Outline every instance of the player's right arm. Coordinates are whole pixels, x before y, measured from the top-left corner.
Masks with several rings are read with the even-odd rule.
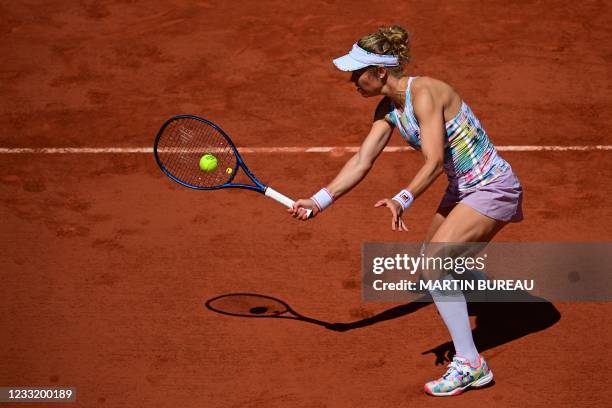
[[[385,120],[385,116],[389,111],[389,101],[385,97],[379,104],[376,111],[373,124],[369,133],[362,144],[358,152],[348,160],[338,174],[326,188],[332,195],[335,200],[348,192],[358,184],[365,177],[388,142],[390,138],[393,128],[391,124]],[[300,209],[312,209],[312,218],[320,211],[318,207],[312,199],[300,199],[295,202],[292,209],[287,210],[295,217],[303,220],[307,219],[305,210]]]

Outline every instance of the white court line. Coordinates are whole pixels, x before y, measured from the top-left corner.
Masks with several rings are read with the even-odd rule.
[[[123,154],[142,153],[149,154],[153,153],[152,147],[56,147],[30,148],[14,148],[0,147],[0,154]],[[359,150],[359,146],[321,146],[317,147],[238,147],[239,152],[247,154],[273,153],[353,153]],[[544,146],[532,145],[503,145],[495,147],[499,151],[522,152],[555,151],[608,151],[612,150],[612,145],[588,145],[566,146],[542,145]],[[397,152],[408,152],[415,150],[408,146],[387,146],[383,151],[388,153]]]

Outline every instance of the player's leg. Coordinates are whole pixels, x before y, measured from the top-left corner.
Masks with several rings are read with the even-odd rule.
[[[425,384],[425,391],[432,395],[440,396],[455,395],[459,394],[469,387],[483,386],[493,380],[493,375],[483,358],[479,354],[474,343],[465,298],[461,292],[450,293],[443,293],[433,290],[431,295],[452,337],[457,355],[442,378]],[[485,216],[465,204],[457,204],[436,230],[431,239],[432,247],[439,243],[489,242],[494,236],[506,223]],[[427,256],[436,255],[428,252]]]
[[[442,224],[437,228],[436,232],[430,242],[489,242],[507,223],[486,216],[467,205],[459,203],[450,212]]]
[[[437,212],[434,215],[427,230],[425,240],[424,238],[424,243],[429,243],[439,228],[446,219],[453,207],[447,207],[445,208],[438,208]]]

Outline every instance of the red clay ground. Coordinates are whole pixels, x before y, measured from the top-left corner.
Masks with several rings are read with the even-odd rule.
[[[280,297],[304,315],[329,322],[351,322],[370,317],[397,305],[361,302],[359,285],[360,245],[362,241],[394,241],[400,237],[388,230],[387,214],[371,208],[372,203],[395,192],[419,167],[417,153],[385,153],[364,183],[322,217],[306,224],[293,222],[276,203],[245,191],[196,192],[184,190],[163,177],[149,155],[4,155],[0,157],[1,328],[0,385],[69,385],[78,388],[78,406],[239,407],[338,407],[443,406],[480,403],[498,406],[605,406],[607,382],[592,380],[605,373],[611,340],[612,306],[608,303],[556,303],[561,319],[546,329],[499,342],[485,351],[497,378],[497,385],[453,399],[430,399],[421,392],[422,383],[442,373],[433,354],[421,354],[448,341],[448,335],[432,305],[401,317],[341,333],[299,321],[234,318],[213,313],[202,307],[205,300],[229,292],[251,292]],[[0,67],[2,104],[0,147],[81,146],[146,146],[165,117],[178,113],[197,113],[219,122],[243,146],[357,145],[364,133],[375,101],[360,99],[344,76],[333,70],[329,59],[347,50],[356,38],[384,23],[402,22],[414,32],[414,74],[435,76],[451,82],[472,106],[497,144],[610,144],[610,67],[609,6],[602,2],[536,2],[513,5],[506,2],[465,2],[434,6],[426,2],[299,2],[239,2],[227,3],[73,2],[36,2],[0,5],[0,32],[5,63]],[[498,241],[611,241],[612,201],[610,152],[584,153],[504,153],[524,183],[526,220],[499,233]],[[299,154],[244,156],[259,177],[293,198],[311,193],[331,178],[348,156]],[[403,240],[420,241],[445,184],[440,179],[406,217],[411,231],[401,236]],[[529,314],[517,305],[518,323]]]
[[[291,220],[277,203],[244,191],[201,193],[183,190],[161,176],[150,156],[12,156],[3,158],[2,199],[3,284],[0,290],[3,312],[2,384],[74,385],[79,391],[79,406],[91,406],[103,401],[112,406],[177,406],[330,407],[422,405],[437,406],[452,402],[429,399],[421,393],[422,382],[441,373],[433,354],[420,354],[448,341],[448,335],[431,305],[407,316],[339,334],[304,322],[269,319],[243,319],[214,314],[203,307],[204,300],[230,292],[249,292],[278,296],[307,316],[330,322],[353,322],[376,314],[397,305],[361,302],[359,284],[360,242],[399,239],[388,229],[387,215],[370,207],[376,198],[388,195],[398,165],[415,172],[414,154],[385,154],[364,184],[322,217],[304,225]],[[505,406],[538,405],[583,406],[603,401],[606,384],[579,373],[606,371],[612,308],[609,304],[555,304],[562,319],[550,328],[486,350],[499,382],[491,389],[466,394],[460,402],[503,402]],[[611,240],[610,228],[598,218],[609,216],[612,205],[609,183],[612,165],[601,166],[595,177],[585,162],[604,162],[610,153],[592,153],[564,166],[565,154],[516,154],[505,155],[525,177],[525,223],[508,227],[497,239],[510,241]],[[305,155],[294,157],[247,156],[250,163],[281,190],[294,197],[319,185],[323,175],[304,174],[300,189],[285,175],[307,163]],[[401,238],[418,242],[444,184],[440,182],[417,203],[407,219],[412,229]],[[580,205],[586,200],[600,203],[606,214],[598,214]],[[342,159],[322,156],[331,169],[340,166]],[[608,187],[580,189],[582,182]],[[569,180],[558,173],[572,170]]]

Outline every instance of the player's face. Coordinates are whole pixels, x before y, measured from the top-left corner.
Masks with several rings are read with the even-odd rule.
[[[351,80],[356,86],[358,91],[362,96],[367,97],[376,96],[380,95],[380,92],[383,85],[382,81],[374,74],[367,68],[356,71],[351,72]]]

